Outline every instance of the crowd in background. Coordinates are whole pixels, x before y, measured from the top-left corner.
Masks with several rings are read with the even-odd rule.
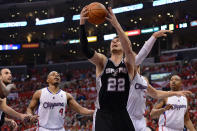
[[[62,82],[60,86],[62,89],[72,94],[74,97],[81,105],[90,109],[94,109],[94,102],[97,96],[95,78],[96,80],[95,71],[93,67],[88,69],[77,69],[69,70],[69,72],[63,72],[59,74],[61,74]],[[189,98],[189,107],[190,117],[197,130],[197,89],[197,77],[196,73],[197,71],[197,62],[188,62],[190,63],[185,63],[179,64],[181,63],[166,64],[154,66],[143,66],[141,69],[143,73],[150,73],[167,72],[178,73],[182,77],[184,90],[192,89],[193,94]],[[18,98],[12,98],[8,99],[7,103],[14,109],[19,112],[25,113],[27,108],[29,104],[33,93],[37,90],[47,86],[46,80],[48,72],[49,72],[47,68],[42,68],[44,69],[40,72],[35,69],[32,69],[30,75],[28,77],[23,74],[22,75],[18,74],[14,74],[13,79],[17,86],[17,90],[13,92],[18,92]],[[72,110],[68,106],[66,110],[65,127],[66,131],[91,131],[92,127],[92,116],[82,116],[78,114]],[[157,100],[147,97],[146,105],[147,105],[146,111],[145,115],[147,119],[147,125],[154,130],[156,130],[158,121],[155,118],[154,120],[150,118],[150,112]],[[18,130],[20,131],[34,127],[36,125],[23,125],[19,120],[15,120],[18,124]],[[10,129],[5,124],[1,131],[6,131]],[[195,88],[188,88],[193,86]],[[35,131],[35,128],[31,129]],[[168,83],[167,87],[170,85]],[[154,87],[154,82],[153,85]]]

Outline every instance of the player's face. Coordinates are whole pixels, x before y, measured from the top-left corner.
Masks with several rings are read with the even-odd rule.
[[[8,69],[2,69],[1,72],[1,76],[0,76],[2,81],[6,84],[10,84],[12,81],[12,75],[10,70]]]
[[[55,84],[59,84],[61,81],[60,74],[58,72],[54,71],[50,72],[48,76],[48,81],[47,79],[48,83],[55,85]]]
[[[121,42],[120,44],[119,38],[115,38],[111,41],[110,50],[111,52],[118,51],[122,51],[123,50],[122,47]]]
[[[170,88],[174,91],[178,91],[182,85],[182,82],[180,77],[176,75],[175,75],[171,77],[170,82]]]

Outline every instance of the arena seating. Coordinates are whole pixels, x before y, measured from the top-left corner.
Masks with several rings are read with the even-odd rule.
[[[61,72],[61,76],[63,83],[62,89],[72,94],[77,101],[83,106],[94,110],[94,102],[97,95],[95,87],[96,86],[95,81],[95,69],[91,67],[92,68],[84,69],[71,70],[68,72]],[[179,64],[175,63],[169,64],[161,64],[154,66],[142,66],[142,72],[147,72],[151,73],[160,72],[172,72],[176,71],[183,79],[184,86],[183,86],[185,90],[192,90],[193,92],[192,96],[189,97],[189,107],[190,117],[196,128],[197,128],[197,121],[195,121],[197,118],[197,73],[196,75],[197,69],[197,62],[193,61],[192,62]],[[8,98],[8,104],[17,111],[25,113],[27,107],[31,99],[33,93],[37,90],[47,86],[46,82],[45,82],[48,71],[45,67],[41,72],[35,69],[31,69],[31,76],[26,80],[24,74],[20,75],[14,75],[14,80],[17,86],[17,90],[12,93],[18,93],[18,97],[12,97]],[[72,110],[68,107],[66,111],[65,123],[65,127],[66,131],[91,131],[92,125],[92,116],[82,116],[78,114]],[[155,130],[157,127],[157,120],[152,120],[150,117],[150,111],[153,107],[157,100],[147,97],[147,106],[145,115],[147,119],[147,125]],[[23,125],[20,120],[16,120],[19,126],[18,131],[28,130],[35,130],[35,125]],[[2,129],[2,131],[9,131],[8,126],[5,125]]]

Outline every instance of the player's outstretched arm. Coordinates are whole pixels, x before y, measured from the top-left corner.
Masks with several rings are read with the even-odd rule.
[[[38,108],[39,101],[41,94],[41,90],[37,90],[39,91],[36,91],[33,95],[32,99],[27,109],[26,113],[32,115],[34,114],[34,110],[35,110],[37,106]]]
[[[135,57],[133,52],[131,43],[128,37],[125,33],[118,21],[115,15],[112,11],[112,8],[111,7],[107,8],[109,9],[108,17],[106,17],[106,20],[108,20],[116,30],[118,34],[120,42],[122,46],[123,50],[125,54],[125,58],[127,66],[129,73],[130,78],[133,79],[135,66]]]
[[[184,124],[187,128],[188,129],[190,130],[188,131],[196,131],[192,122],[189,115],[188,108],[187,110],[184,117]]]
[[[0,110],[7,114],[8,115],[15,118],[19,119],[23,121],[27,118],[28,115],[26,114],[22,114],[17,112],[10,107],[6,104],[6,98],[2,99],[1,98],[0,109]]]
[[[67,97],[68,105],[73,109],[80,114],[85,115],[93,115],[94,111],[95,110],[90,110],[81,106],[82,105],[79,105],[70,93],[66,93],[67,95]]]
[[[86,18],[87,12],[88,14],[87,6],[85,6],[82,10],[80,16],[80,36],[81,50],[83,53],[88,59],[91,63],[95,64],[98,69],[102,70],[104,66],[104,65],[107,60],[106,56],[102,55],[104,54],[98,53],[94,50],[88,47],[88,42],[85,29],[85,23],[88,18],[87,16]]]
[[[153,34],[145,43],[135,58],[136,60],[135,62],[137,66],[141,64],[148,55],[150,52],[153,46],[156,41],[157,38],[165,36],[164,37],[168,36],[167,35],[166,33],[173,33],[172,31],[168,30],[160,30],[160,31],[153,33]]]
[[[158,117],[162,114],[167,110],[171,109],[172,107],[172,105],[167,105],[165,107],[166,100],[167,99],[162,99],[164,100],[159,100],[158,102],[151,111],[150,114],[151,118],[160,118]],[[164,108],[161,107],[165,106]]]
[[[153,98],[158,99],[162,99],[172,96],[184,96],[189,95],[192,93],[189,91],[169,91],[169,92],[157,90],[149,84],[148,89],[147,87],[147,91],[148,95],[152,97]]]

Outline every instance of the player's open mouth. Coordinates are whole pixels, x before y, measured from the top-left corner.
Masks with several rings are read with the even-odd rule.
[[[55,78],[55,80],[59,80],[59,78]]]

